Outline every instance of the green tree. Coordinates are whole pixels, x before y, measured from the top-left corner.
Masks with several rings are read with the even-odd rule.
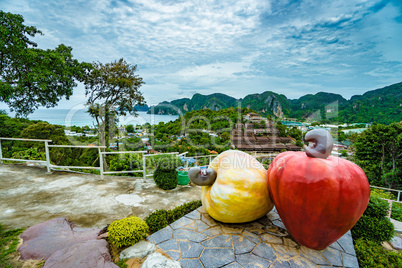
[[[44,139],[53,140],[50,144],[55,145],[66,145],[70,143],[64,132],[64,127],[59,125],[53,125],[46,122],[39,122],[28,127],[24,129],[21,133],[21,138],[34,139]],[[51,148],[49,152],[50,152],[50,158],[52,162],[58,165],[69,165],[73,159],[79,156],[74,156],[71,148]],[[34,147],[38,148],[38,152],[44,152],[45,148],[43,142],[24,142],[23,147],[27,148]]]
[[[402,184],[402,172],[401,168],[402,164],[402,123],[393,123],[389,125],[376,124],[363,132],[357,137],[354,144],[355,148],[355,153],[356,163],[363,168],[367,175],[370,183],[379,186],[384,186],[394,188],[401,188]]]
[[[52,107],[56,106],[58,101],[63,97],[69,98],[72,94],[73,89],[76,85],[74,78],[81,80],[86,64],[73,59],[71,54],[72,48],[61,44],[57,48],[44,50],[36,48],[37,44],[28,38],[43,33],[34,26],[27,26],[23,24],[24,21],[23,16],[4,12],[0,10],[0,101],[7,103],[11,111],[16,111],[17,115],[26,115],[33,112],[38,106]]]
[[[134,126],[130,124],[131,125],[127,125],[126,128],[127,133],[133,133],[134,131]]]
[[[136,65],[131,65],[121,58],[120,60],[105,64],[99,63],[93,63],[92,68],[85,76],[83,80],[85,86],[87,99],[88,112],[97,122],[98,127],[102,144],[108,145],[110,139],[112,127],[114,128],[114,117],[120,115],[125,115],[128,113],[135,116],[137,112],[132,108],[136,105],[145,105],[145,101],[139,89],[144,83],[142,78],[135,74],[137,67]]]

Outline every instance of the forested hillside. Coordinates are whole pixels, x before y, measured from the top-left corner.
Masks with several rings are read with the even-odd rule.
[[[302,119],[313,118],[321,120],[326,119],[332,122],[361,122],[367,123],[374,122],[387,124],[402,121],[402,83],[398,83],[379,89],[369,91],[361,95],[355,95],[349,100],[347,100],[339,94],[320,92],[314,94],[308,94],[296,99],[290,100],[285,95],[276,93],[269,91],[259,94],[251,94],[240,99],[236,99],[227,95],[218,93],[207,95],[195,94],[191,99],[187,98],[180,99],[169,102],[163,102],[152,108],[148,113],[165,114],[175,114],[184,113],[195,110],[206,109],[210,109],[215,111],[232,107],[245,107],[254,110],[264,116],[271,115],[281,118],[286,117]]]

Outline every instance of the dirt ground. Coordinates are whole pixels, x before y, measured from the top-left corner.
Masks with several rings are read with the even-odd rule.
[[[82,227],[101,228],[115,220],[134,215],[144,219],[149,213],[157,209],[171,209],[186,202],[200,199],[201,187],[197,186],[179,186],[175,189],[167,191],[158,188],[152,178],[140,178],[113,176],[105,176],[103,182],[98,175],[92,175],[54,171],[48,174],[45,168],[15,164],[0,164],[0,222],[10,228],[25,228],[56,217],[65,217]]]

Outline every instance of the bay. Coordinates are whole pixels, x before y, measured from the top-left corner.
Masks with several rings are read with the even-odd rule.
[[[29,120],[40,120],[45,121],[51,124],[63,125],[67,127],[72,126],[89,126],[91,127],[96,126],[96,120],[92,118],[89,114],[85,112],[85,109],[38,109],[32,114],[28,115]],[[142,125],[146,123],[155,124],[162,122],[167,123],[167,122],[176,120],[179,117],[176,115],[166,115],[148,114],[145,112],[137,112],[138,116],[136,117],[130,115],[124,116],[120,116],[118,125],[121,126],[132,124],[133,125]],[[8,116],[14,116],[16,114],[8,111]]]

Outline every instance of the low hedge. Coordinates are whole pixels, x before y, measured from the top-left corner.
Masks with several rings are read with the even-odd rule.
[[[388,267],[393,268],[402,267],[402,252],[398,252],[398,253],[391,251],[384,250],[383,247],[374,241],[366,240],[361,238],[355,241],[355,248],[360,267],[365,268],[370,268],[374,267],[379,268],[383,268]]]
[[[362,238],[366,240],[370,240],[379,243],[391,240],[394,234],[394,226],[387,217],[386,219],[387,213],[389,207],[388,202],[377,197],[371,196],[368,206],[363,215],[352,229],[352,234],[354,239],[358,239]]]
[[[167,210],[161,209],[162,210],[157,210],[148,215],[148,216],[145,220],[151,232],[155,232],[163,228],[184,216],[185,215],[196,209],[202,205],[201,201],[199,200],[197,201],[193,201],[186,203],[171,210]]]

